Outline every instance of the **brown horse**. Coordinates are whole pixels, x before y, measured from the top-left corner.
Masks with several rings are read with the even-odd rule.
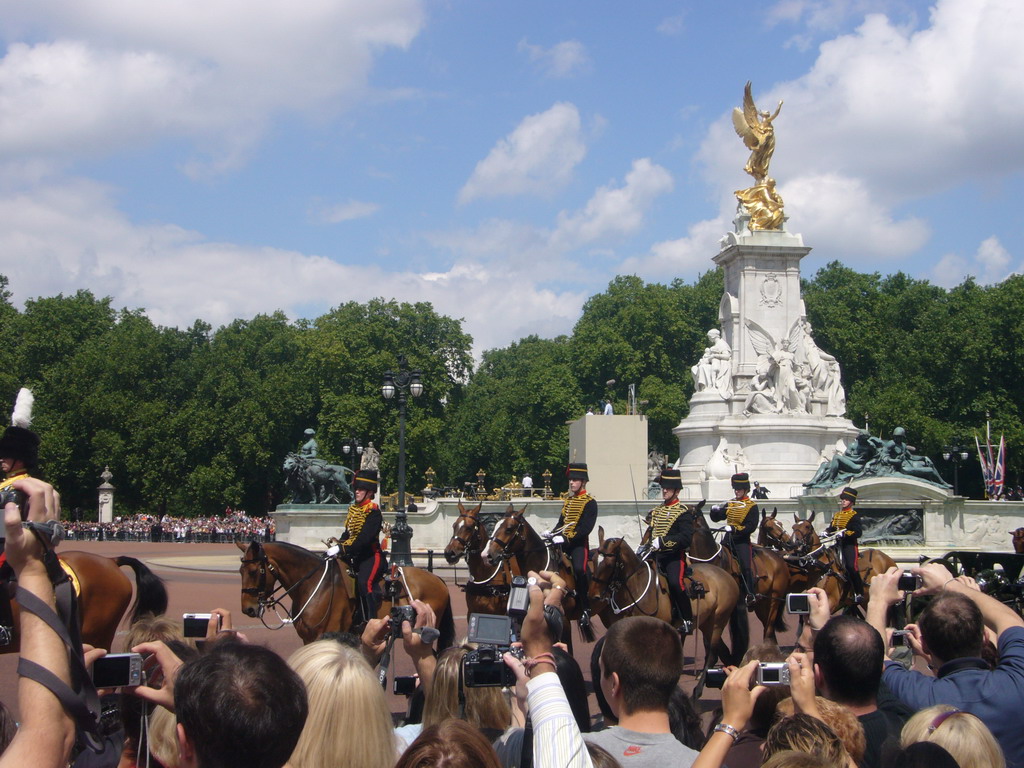
[[[460,558],[465,557],[471,578],[463,587],[466,595],[467,613],[481,613],[501,615],[506,614],[511,581],[515,574],[511,561],[503,560],[492,567],[484,562],[481,553],[487,540],[483,525],[478,519],[481,503],[468,511],[459,500],[458,507],[460,514],[453,524],[453,535],[444,550],[444,557],[448,563],[454,565]]]
[[[130,617],[132,623],[145,614],[161,615],[166,611],[168,600],[167,591],[161,579],[139,560],[126,556],[110,558],[80,551],[66,551],[58,556],[70,567],[79,583],[78,608],[81,624],[82,641],[95,647],[111,650],[118,627],[132,600],[132,582],[121,570],[121,566],[129,566],[135,573],[137,592]],[[12,601],[12,610],[15,620],[14,642],[0,648],[0,653],[11,653],[20,651],[18,626],[20,612],[16,602]]]
[[[267,609],[286,611],[280,626],[292,624],[305,645],[312,642],[328,631],[350,631],[357,603],[349,588],[349,578],[335,559],[328,559],[295,545],[280,542],[263,544],[254,540],[247,545],[240,542],[235,543],[243,553],[239,570],[242,582],[241,607],[245,615],[262,619]],[[415,567],[393,568],[394,578],[389,584],[378,617],[388,616],[393,605],[387,593],[393,588],[399,602],[406,604],[412,599],[419,599],[430,605],[438,618],[440,631],[439,648],[449,647],[454,639],[454,623],[447,585],[436,575]],[[290,607],[283,604],[285,596],[291,599]]]
[[[805,592],[811,587],[817,586],[827,570],[827,566],[816,560],[803,557],[795,552],[800,545],[796,544],[781,522],[777,520],[777,507],[770,516],[763,512],[759,528],[758,545],[773,550],[781,555],[790,568],[790,591],[794,593]]]
[[[642,561],[624,539],[601,537],[594,574],[590,586],[590,597],[607,605],[600,615],[606,627],[623,618],[636,615],[653,616],[672,624],[673,612],[665,576],[649,561]],[[720,568],[704,564],[693,566],[694,579],[686,579],[687,587],[695,580],[704,586],[704,596],[690,600],[696,627],[702,632],[705,655],[704,670],[716,663],[719,658],[732,661],[732,656],[723,639],[723,633],[730,620],[739,597],[739,588],[734,579]]]
[[[563,554],[556,557],[555,550],[549,549],[541,538],[524,517],[525,507],[517,511],[510,505],[505,515],[495,526],[483,555],[483,561],[493,567],[501,562],[512,561],[520,574],[525,574],[531,571],[556,570],[566,583],[569,590],[563,601],[563,609],[567,619],[578,622],[581,611],[574,596],[575,580],[569,558]],[[593,642],[593,631],[586,632],[581,629],[581,635],[586,642]],[[596,615],[601,615],[604,606],[591,604],[592,612]],[[571,641],[564,633],[563,640]]]
[[[770,550],[754,545],[751,549],[753,562],[752,572],[755,583],[755,613],[763,625],[763,639],[776,641],[776,632],[786,629],[784,610],[786,595],[790,590],[790,574],[789,567],[780,555]],[[738,562],[734,554],[716,541],[704,518],[702,510],[705,502],[703,500],[696,505],[688,505],[694,513],[694,533],[689,551],[691,561],[713,564],[717,566],[733,576],[739,587],[742,578]],[[737,646],[736,631],[743,631],[745,625],[736,614],[731,625],[733,632],[733,645]]]
[[[812,512],[810,518],[802,520],[794,516],[792,539],[795,553],[805,558],[811,557],[821,565],[823,572],[818,582],[809,585],[824,589],[828,596],[830,608],[833,612],[853,605],[852,589],[845,575],[845,569],[835,548],[827,545],[823,546],[821,541],[813,526],[816,512]],[[877,575],[884,573],[896,564],[894,560],[879,549],[859,549],[858,567],[864,586],[864,600],[868,599],[870,581]]]

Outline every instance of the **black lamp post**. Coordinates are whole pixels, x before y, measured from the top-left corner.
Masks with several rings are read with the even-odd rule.
[[[357,438],[347,437],[342,439],[342,449],[346,462],[351,456],[352,462],[351,469],[353,474],[359,470],[360,458],[364,449],[360,442]]]
[[[407,512],[416,512],[415,504],[410,504],[407,511],[405,504],[406,461],[405,442],[405,425],[407,401],[409,395],[416,399],[423,393],[423,387],[419,370],[409,370],[405,355],[400,355],[398,361],[398,374],[389,371],[384,374],[381,391],[384,398],[390,401],[398,395],[399,417],[398,500],[398,507],[392,531],[393,544],[391,556],[393,565],[412,566],[411,547],[412,530],[408,523]]]
[[[966,461],[970,458],[970,453],[967,447],[954,444],[955,445],[948,445],[943,447],[942,454],[943,460],[953,463],[954,475],[954,495],[959,495],[958,486],[958,467],[961,462]]]

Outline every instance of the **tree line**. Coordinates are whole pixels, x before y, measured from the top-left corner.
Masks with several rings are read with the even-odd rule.
[[[407,489],[420,490],[428,467],[436,472],[435,485],[462,486],[484,468],[489,488],[550,468],[555,490],[563,490],[569,422],[610,398],[618,414],[625,411],[628,384],[635,384],[641,411],[649,417],[651,446],[675,458],[678,448],[671,431],[685,414],[693,386],[689,370],[703,351],[706,330],[716,326],[723,279],[716,269],[691,282],[649,283],[634,276],[620,276],[587,302],[571,335],[546,340],[532,335],[503,348],[485,351],[475,369],[462,321],[438,314],[430,304],[375,300],[345,303],[314,319],[291,321],[280,311],[216,328],[198,319],[189,329],[155,326],[142,310],[119,310],[87,291],[29,300],[21,311],[11,303],[7,280],[0,275],[0,328],[6,341],[6,364],[0,372],[0,401],[11,404],[20,385],[36,392],[35,429],[42,435],[41,460],[44,473],[62,492],[65,507],[94,511],[100,472],[110,466],[120,511],[208,515],[230,506],[261,515],[283,501],[282,459],[302,442],[305,428],[315,428],[323,457],[348,465],[341,448],[350,437],[380,449],[383,491],[396,490],[398,408],[380,396],[381,379],[403,353],[422,374],[425,395],[409,400]],[[913,444],[950,476],[941,448],[958,440],[969,443],[991,413],[994,434],[1005,433],[1010,450],[1009,478],[1017,483],[1023,457],[1014,448],[1024,443],[1020,406],[1024,396],[1019,357],[1024,339],[1024,277],[1014,276],[995,286],[982,286],[970,279],[949,290],[907,276],[861,273],[834,262],[803,282],[804,300],[818,346],[840,359],[850,418],[880,435],[904,425]],[[981,495],[976,460],[961,469],[961,489]]]

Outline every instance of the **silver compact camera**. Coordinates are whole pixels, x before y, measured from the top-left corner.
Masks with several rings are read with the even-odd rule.
[[[761,685],[770,686],[782,685],[786,686],[790,685],[791,679],[788,664],[784,662],[762,662],[759,665],[756,675],[756,683]]]

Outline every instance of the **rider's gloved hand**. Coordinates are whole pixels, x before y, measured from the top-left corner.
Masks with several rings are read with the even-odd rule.
[[[551,537],[551,543],[557,545],[562,545],[566,543],[565,537],[561,535],[555,535]]]
[[[337,543],[333,544],[326,550],[325,555],[328,558],[335,558],[339,556],[341,552],[341,545]]]
[[[552,531],[548,530],[545,530],[540,534],[542,538],[547,539],[551,539],[553,535]]]
[[[661,537],[653,537],[650,543],[650,548],[652,551],[656,551],[660,550],[661,546]]]

